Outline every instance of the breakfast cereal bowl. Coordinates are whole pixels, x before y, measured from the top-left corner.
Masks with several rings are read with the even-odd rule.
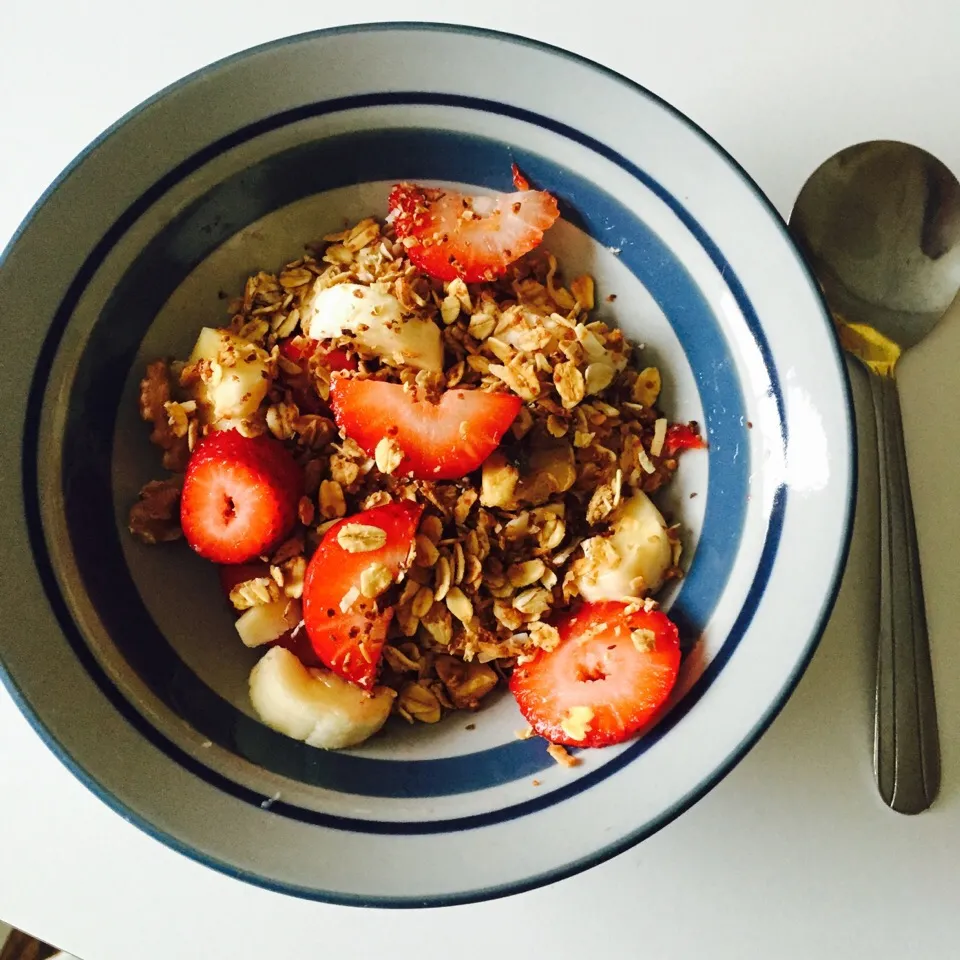
[[[105,803],[172,848],[238,878],[291,894],[347,904],[425,907],[484,899],[541,885],[596,864],[652,834],[705,794],[751,747],[788,697],[812,654],[833,602],[848,543],[854,489],[853,428],[845,373],[819,293],[774,211],[740,168],[698,128],[651,93],[595,64],[540,44],[485,31],[424,24],[390,24],[323,31],[269,44],[213,65],[156,96],[103,135],[53,185],[9,244],[0,267],[0,297],[10,344],[3,367],[17,429],[5,430],[2,512],[7,630],[0,644],[3,681],[45,742]],[[331,751],[291,738],[263,723],[249,696],[249,674],[264,651],[239,644],[214,568],[180,542],[147,546],[129,534],[129,510],[160,464],[137,407],[144,369],[155,357],[188,357],[201,327],[226,327],[250,276],[304,266],[304,245],[374,216],[401,257],[384,219],[392,186],[407,181],[477,194],[510,191],[513,168],[559,203],[559,216],[542,245],[568,277],[592,277],[590,319],[620,330],[663,379],[658,404],[672,423],[697,422],[707,447],[680,455],[675,477],[653,497],[683,539],[677,575],[656,598],[679,628],[683,659],[669,699],[638,735],[612,746],[551,755],[540,737],[517,737],[526,723],[502,684],[472,712],[451,711],[438,723],[421,723],[408,710],[360,745]],[[313,490],[307,527],[335,522]]]

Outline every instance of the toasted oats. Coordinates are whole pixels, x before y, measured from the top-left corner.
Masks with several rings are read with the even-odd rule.
[[[581,741],[585,739],[595,715],[593,710],[588,706],[573,706],[568,709],[560,722],[560,727],[571,740]]]
[[[437,599],[421,619],[421,624],[435,643],[445,646],[450,644],[452,637],[452,621],[450,612],[442,601]]]
[[[584,274],[574,279],[570,285],[570,291],[579,306],[584,310],[588,311],[593,309],[595,305],[594,279],[589,275]]]
[[[588,365],[584,373],[585,391],[587,395],[595,395],[606,389],[613,381],[615,374],[614,368],[606,362],[595,362]]]
[[[270,577],[257,577],[237,584],[230,590],[229,599],[236,610],[246,610],[258,605],[263,605],[278,600],[280,596],[280,589],[276,582]]]
[[[653,651],[656,647],[656,635],[654,631],[646,628],[638,628],[631,631],[631,641],[638,652],[645,653]]]
[[[397,709],[405,718],[427,723],[435,723],[439,721],[441,716],[441,707],[436,695],[426,686],[419,682],[408,682],[401,688],[397,701]]]
[[[542,577],[546,570],[543,560],[535,559],[511,565],[507,571],[507,577],[511,585],[515,588],[522,588],[535,583]]]
[[[453,544],[453,583],[460,584],[463,580],[465,573],[465,555],[462,544],[459,541]]]
[[[647,367],[639,373],[631,391],[631,397],[633,401],[647,407],[651,407],[655,404],[661,389],[661,376],[659,370],[654,367]]]
[[[583,400],[585,393],[585,384],[583,375],[574,363],[568,361],[558,364],[554,369],[553,379],[558,394],[565,409],[571,409]]]
[[[437,516],[433,514],[426,514],[420,523],[419,532],[427,538],[435,545],[439,544],[443,534],[443,521]]]
[[[456,278],[449,282],[446,289],[448,294],[457,298],[465,312],[472,312],[473,307],[468,288],[465,282],[461,278]]]
[[[553,414],[550,414],[547,419],[547,431],[552,437],[559,438],[564,437],[568,431],[569,427],[568,422]]]
[[[445,554],[441,554],[438,559],[434,568],[434,595],[436,601],[443,601],[453,582],[453,572],[449,558]]]
[[[360,591],[363,596],[370,599],[375,599],[385,592],[394,582],[393,577],[388,567],[382,563],[376,561],[360,573]]]
[[[452,586],[449,590],[446,596],[445,601],[448,608],[453,615],[464,624],[469,624],[473,618],[473,606],[471,602],[461,589],[456,586]]]
[[[337,534],[337,541],[341,548],[351,553],[366,552],[381,549],[387,542],[386,532],[381,528],[370,524],[352,523],[346,523],[339,530]]]
[[[415,538],[416,548],[416,554],[415,561],[418,567],[430,568],[434,566],[439,556],[439,552],[433,541],[422,533],[418,533]]]
[[[284,562],[279,567],[272,567],[271,572],[278,569],[282,577],[280,584],[285,596],[292,599],[301,599],[303,590],[303,583],[306,570],[306,558],[301,555],[292,558]]]
[[[573,444],[575,448],[581,449],[590,447],[596,437],[596,433],[592,432],[584,432],[579,430],[575,431]]]
[[[461,310],[461,304],[458,298],[452,294],[448,294],[441,303],[441,316],[444,324],[448,326],[456,321],[459,317]]]
[[[320,483],[319,494],[319,500],[320,512],[323,517],[330,520],[346,516],[346,506],[343,489],[340,483],[335,480],[325,480]]]
[[[404,648],[413,648],[411,649],[404,649],[388,644],[383,647],[383,657],[389,667],[398,673],[418,672],[420,668],[420,653],[418,648],[411,644],[404,644]]]
[[[391,474],[399,467],[405,454],[395,439],[384,436],[377,444],[375,450],[375,460],[377,467],[382,473]]]
[[[456,387],[462,380],[466,371],[466,366],[465,362],[461,360],[448,369],[446,375],[446,387],[449,389]]]
[[[540,617],[551,608],[553,599],[552,594],[547,590],[540,587],[531,587],[518,594],[513,601],[513,606],[525,616],[535,619]]]
[[[431,608],[434,602],[434,593],[432,589],[425,585],[421,585],[411,604],[411,613],[418,618],[422,618]]]
[[[566,526],[564,520],[557,516],[546,517],[540,532],[539,539],[540,547],[546,550],[553,550],[557,548],[563,540],[566,534]]]
[[[570,767],[576,766],[580,764],[580,759],[571,755],[562,745],[550,743],[547,748],[547,752],[556,763],[561,766]]]

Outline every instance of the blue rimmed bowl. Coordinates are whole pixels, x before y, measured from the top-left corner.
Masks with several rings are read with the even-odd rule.
[[[740,168],[698,128],[644,89],[583,59],[514,37],[445,25],[390,24],[309,34],[261,47],[214,65],[163,92],[108,131],[59,178],[14,237],[0,267],[5,384],[16,426],[2,434],[3,678],[50,748],[106,802],[162,841],[205,863],[266,887],[336,902],[393,906],[456,903],[515,892],[573,873],[636,843],[688,808],[735,764],[782,706],[811,655],[833,601],[848,542],[854,485],[852,424],[845,374],[822,302],[775,212]],[[584,752],[576,769],[556,767],[540,742],[515,739],[520,716],[507,695],[474,716],[429,727],[396,725],[358,750],[325,754],[262,727],[247,702],[246,679],[255,655],[236,644],[211,568],[181,547],[144,548],[125,535],[126,509],[158,465],[136,413],[137,381],[146,359],[187,352],[200,325],[223,322],[223,291],[235,292],[249,273],[298,257],[303,242],[384,209],[389,185],[403,179],[506,190],[512,162],[559,199],[563,216],[548,243],[570,269],[595,275],[602,309],[662,367],[669,416],[704,424],[710,452],[686,457],[663,505],[686,527],[688,576],[667,600],[690,645],[670,711],[649,735],[625,746]]]

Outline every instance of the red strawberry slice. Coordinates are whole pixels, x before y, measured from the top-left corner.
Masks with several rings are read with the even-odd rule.
[[[244,563],[266,552],[288,533],[296,519],[298,501],[303,491],[303,472],[282,444],[270,437],[247,438],[234,430],[214,432],[200,441],[188,464],[181,499],[181,525],[188,544],[201,556],[221,564]]]
[[[672,456],[677,453],[687,449],[702,449],[706,447],[706,443],[699,433],[694,424],[677,424],[668,425],[665,442],[665,449],[668,455]]]
[[[471,197],[460,193],[403,183],[394,187],[389,198],[389,219],[394,225],[398,237],[402,239],[412,262],[429,275],[444,281],[460,278],[467,282],[491,281],[502,275],[510,264],[539,245],[545,232],[560,216],[556,199],[548,192],[524,189],[513,193]]]
[[[522,402],[515,394],[455,388],[444,392],[437,403],[415,399],[402,385],[380,381],[335,378],[331,387],[331,403],[338,426],[372,457],[379,442],[385,437],[396,441],[404,455],[396,473],[429,480],[458,479],[478,468],[495,449],[519,412]]]
[[[552,653],[538,652],[534,659],[515,668],[509,684],[523,715],[537,734],[557,744],[597,747],[619,743],[630,737],[649,721],[666,700],[676,680],[681,660],[677,627],[660,611],[626,613],[627,604],[615,600],[585,604],[556,625],[562,639]]]
[[[423,507],[407,500],[376,507],[343,519],[329,529],[311,559],[305,576],[303,594],[303,614],[306,631],[315,653],[326,666],[344,678],[368,690],[374,687],[383,644],[394,612],[392,607],[379,609],[377,600],[360,595],[361,575],[373,565],[382,563],[395,582],[410,563],[413,543]],[[339,534],[349,525],[377,528],[385,533],[384,544],[376,549],[352,551],[342,545],[349,540]]]
[[[355,371],[359,368],[357,360],[341,348],[333,347],[328,343],[298,335],[286,338],[278,343],[280,353],[289,360],[301,366],[305,372],[298,376],[285,378],[295,401],[301,413],[319,415],[329,415],[329,406],[317,393],[311,377],[306,369],[307,362],[315,355],[321,357],[323,363],[331,372],[340,371]]]

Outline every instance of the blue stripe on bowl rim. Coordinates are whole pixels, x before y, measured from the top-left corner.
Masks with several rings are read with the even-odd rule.
[[[158,230],[116,283],[77,362],[63,446],[64,509],[75,560],[89,597],[117,649],[152,693],[209,741],[269,771],[314,786],[367,797],[441,797],[487,789],[533,776],[554,764],[540,741],[511,739],[494,747],[440,759],[402,760],[364,756],[362,752],[323,752],[275,732],[226,701],[191,671],[148,613],[127,566],[115,524],[111,481],[112,425],[145,331],[185,277],[223,242],[268,213],[303,198],[358,183],[418,179],[465,182],[495,189],[509,189],[511,162],[518,162],[528,177],[557,196],[563,215],[600,244],[622,243],[619,259],[642,283],[668,317],[696,375],[710,444],[706,515],[692,565],[670,612],[687,638],[695,641],[714,612],[739,551],[749,490],[746,416],[732,358],[717,320],[689,273],[661,239],[621,203],[586,179],[542,157],[486,137],[420,128],[364,130],[313,141],[273,154],[221,181]],[[642,753],[653,741],[639,741]]]
[[[632,847],[671,822],[722,780],[748,752],[787,702],[813,656],[835,602],[850,545],[857,476],[855,421],[847,416],[847,441],[852,455],[846,501],[846,526],[832,574],[832,587],[815,619],[808,648],[786,679],[778,697],[717,769],[658,817],[589,856],[538,875],[485,888],[418,898],[365,896],[305,887],[258,875],[200,851],[155,826],[100,783],[72,757],[35,712],[7,670],[0,663],[0,679],[38,735],[65,766],[108,806],[151,836],[192,859],[231,876],[277,892],[344,905],[401,908],[466,904],[518,893],[569,877]],[[201,68],[148,98],[104,131],[69,164],[33,206],[0,255],[1,266],[21,236],[62,184],[107,138],[146,108],[177,90],[217,70],[258,53],[319,38],[361,32],[431,31],[482,37],[519,47],[539,50],[593,70],[655,104],[681,122],[722,157],[767,212],[795,253],[796,263],[821,306],[823,322],[830,328],[829,314],[819,288],[775,208],[743,167],[708,133],[666,101],[634,81],[590,59],[552,45],[493,30],[440,23],[398,22],[341,26],[314,31],[258,45]],[[110,248],[128,227],[129,208],[100,241],[66,293],[69,298],[89,282],[89,260]],[[131,720],[126,700],[104,679],[90,652],[82,644],[76,655],[120,714]],[[37,435],[25,436],[21,472],[25,491],[35,489]],[[832,357],[846,396],[848,412],[853,410],[849,381],[838,346],[834,340]],[[166,752],[171,746],[135,714],[131,722],[148,741]],[[39,420],[43,390],[35,384],[28,399],[25,424]],[[54,592],[49,594],[53,611],[69,635],[70,616],[63,599]],[[717,264],[723,255],[694,220],[692,229]],[[251,804],[261,800],[261,795],[227,782],[225,791]],[[46,590],[57,583],[52,568],[39,557],[36,570]],[[40,361],[53,359],[58,334],[51,326],[41,350]],[[177,762],[198,776],[198,764],[187,754],[174,748]],[[783,521],[785,489],[777,492],[772,520]],[[155,184],[150,202],[168,189],[176,169]],[[738,301],[749,303],[737,278],[726,276]],[[635,166],[601,144],[602,151],[632,173]],[[762,594],[770,570],[757,575],[750,591]],[[36,512],[29,532],[32,547],[39,531]],[[682,208],[676,211],[690,228],[690,215]],[[282,814],[282,803],[270,809]]]

